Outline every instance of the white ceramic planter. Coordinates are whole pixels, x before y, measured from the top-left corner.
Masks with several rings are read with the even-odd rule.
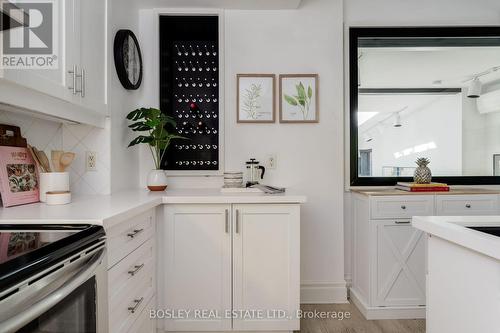
[[[151,170],[148,175],[147,184],[147,186],[150,191],[164,191],[167,187],[167,178],[164,170]]]

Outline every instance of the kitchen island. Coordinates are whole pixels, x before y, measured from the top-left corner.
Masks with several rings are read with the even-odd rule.
[[[426,310],[427,332],[432,333],[500,332],[500,238],[497,231],[500,226],[500,216],[470,216],[464,217],[430,216],[428,217],[413,217],[412,222],[414,227],[423,231],[427,234],[427,252],[426,287],[427,306]]]

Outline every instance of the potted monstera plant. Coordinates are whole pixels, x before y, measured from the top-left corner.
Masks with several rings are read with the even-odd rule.
[[[170,133],[167,128],[170,125],[175,128],[176,123],[173,118],[166,115],[156,108],[139,108],[129,113],[126,118],[133,122],[128,127],[135,131],[141,133],[129,143],[128,147],[134,146],[140,144],[147,144],[151,152],[155,168],[149,172],[147,180],[147,186],[150,191],[164,191],[167,187],[167,178],[164,170],[161,169],[161,162],[172,140],[179,139],[185,139],[187,138]]]

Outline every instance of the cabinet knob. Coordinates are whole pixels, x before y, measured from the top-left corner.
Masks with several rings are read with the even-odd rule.
[[[406,206],[405,205],[401,205],[401,209],[405,210],[406,208]]]
[[[471,208],[471,204],[468,204],[468,203],[464,206],[467,208]]]

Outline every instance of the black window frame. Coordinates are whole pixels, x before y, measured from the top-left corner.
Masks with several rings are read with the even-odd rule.
[[[358,38],[373,37],[388,38],[394,41],[394,46],[407,46],[408,38],[414,38],[422,37],[421,46],[441,46],[439,37],[454,37],[454,41],[446,45],[451,47],[470,46],[498,46],[498,42],[492,43],[492,37],[496,37],[500,40],[500,26],[449,26],[445,27],[349,27],[349,34],[349,108],[350,144],[349,148],[350,158],[350,186],[392,186],[399,182],[411,182],[413,177],[366,177],[358,175],[358,131],[357,120],[358,98]],[[433,181],[446,183],[450,185],[500,185],[500,176],[433,176]],[[478,39],[476,44],[459,37],[482,37],[486,38]]]

